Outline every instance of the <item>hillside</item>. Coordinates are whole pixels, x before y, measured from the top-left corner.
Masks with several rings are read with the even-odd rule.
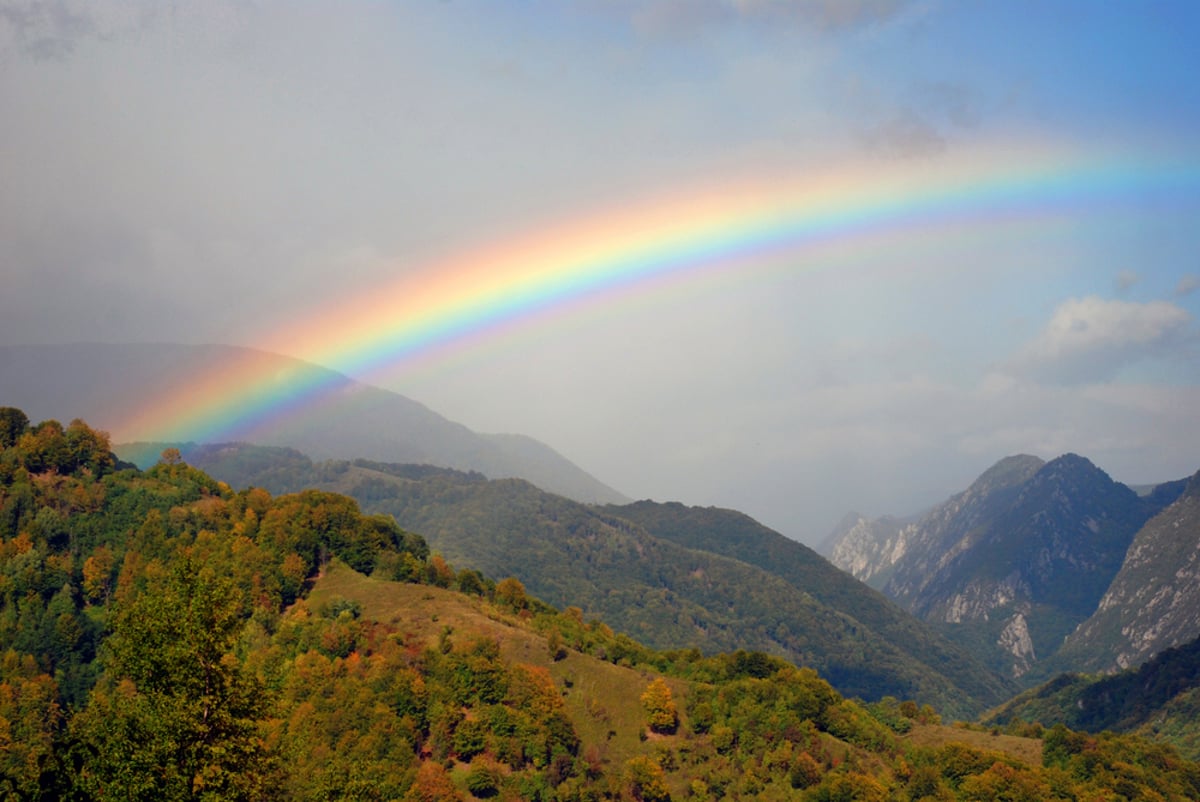
[[[1131,736],[1087,737],[1062,729],[1000,735],[942,726],[932,708],[888,698],[867,707],[845,699],[813,672],[754,651],[703,657],[696,651],[654,652],[574,608],[554,611],[512,578],[497,581],[430,556],[423,539],[383,517],[362,515],[350,498],[312,490],[275,497],[260,489],[235,492],[170,454],[149,472],[119,466],[103,435],[82,422],[30,424],[24,413],[0,407],[0,733],[0,783],[13,798],[103,800],[394,798],[455,801],[493,797],[525,800],[783,798],[846,800],[1112,797],[1117,792],[1175,801],[1200,795],[1200,768],[1163,748]]]
[[[918,662],[933,666],[973,697],[982,701],[1007,695],[1014,690],[964,649],[941,636],[883,596],[833,566],[813,550],[762,525],[741,512],[714,508],[689,507],[676,503],[658,504],[648,500],[626,505],[605,507],[606,511],[641,525],[652,535],[688,548],[715,553],[747,563],[782,579],[827,606],[853,618]]]
[[[1200,759],[1200,734],[1196,726],[1200,709],[1200,642],[1199,638],[1176,647],[1167,648],[1138,667],[1107,676],[1091,676],[1075,673],[1064,674],[1009,701],[983,718],[984,724],[1007,725],[1016,720],[1037,721],[1046,726],[1062,724],[1072,729],[1088,731],[1136,732],[1173,744],[1192,759]]]
[[[1117,798],[1190,799],[1200,793],[1200,768],[1164,748],[1130,736],[1085,736],[1061,729],[1001,735],[941,726],[934,710],[891,698],[867,706],[843,698],[814,672],[753,651],[703,657],[694,649],[656,653],[571,607],[560,611],[529,595],[520,582],[456,569],[386,517],[363,515],[349,497],[312,490],[274,497],[262,489],[235,492],[170,453],[149,471],[120,468],[104,436],[81,421],[32,425],[16,410],[0,407],[0,785],[11,799],[246,799],[558,800],[785,799],[817,800]]]
[[[0,346],[0,401],[25,410],[31,417],[67,420],[80,416],[107,430],[147,403],[147,392],[168,399],[195,377],[214,374],[227,364],[252,365],[253,376],[277,376],[277,393],[291,386],[323,387],[321,403],[294,409],[253,430],[253,442],[265,445],[293,447],[322,459],[364,458],[390,462],[426,463],[483,473],[492,478],[521,477],[545,489],[587,502],[620,502],[628,500],[542,443],[520,435],[480,435],[399,394],[359,383],[333,371],[281,355],[223,345],[131,344],[74,344],[34,346]],[[149,467],[166,444],[157,442],[122,451],[140,458],[142,467]],[[143,438],[161,440],[159,433],[146,432]]]
[[[816,669],[844,694],[874,700],[888,695],[930,703],[949,714],[967,716],[1006,697],[1009,688],[979,664],[829,565],[810,551],[742,516],[735,516],[740,525],[787,554],[792,576],[771,572],[734,556],[671,541],[620,515],[621,508],[595,509],[542,491],[519,480],[486,481],[483,476],[369,462],[312,464],[295,452],[230,446],[192,451],[188,459],[225,481],[235,479],[280,493],[312,485],[353,496],[369,511],[390,514],[406,529],[421,532],[442,556],[494,576],[515,575],[536,595],[554,605],[574,605],[654,648],[697,648],[706,653],[743,648],[761,650]],[[906,636],[929,649],[897,645]]]
[[[880,542],[854,536],[871,532],[861,525],[832,546],[833,560],[860,573],[888,574],[883,592],[925,620],[941,624],[945,632],[1012,677],[1038,677],[1037,664],[1055,655],[1065,636],[1091,615],[1119,569],[1136,532],[1171,499],[1170,489],[1142,496],[1114,481],[1085,458],[1069,454],[1046,463],[1032,456],[1009,457],[988,470],[965,492],[934,508],[917,522],[897,529],[883,528]]]

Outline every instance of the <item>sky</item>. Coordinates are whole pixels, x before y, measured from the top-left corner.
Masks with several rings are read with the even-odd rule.
[[[1200,4],[902,0],[595,0],[161,3],[0,0],[0,343],[125,342],[223,343],[266,348],[320,363],[417,400],[476,431],[530,434],[627,496],[738,508],[789,536],[816,544],[846,512],[912,514],[957,492],[1004,455],[1082,453],[1122,482],[1178,479],[1200,469],[1200,59]],[[730,236],[729,245],[501,316],[425,350],[384,347],[408,296],[437,281],[479,284],[497,254],[533,254],[543,243],[552,258],[615,252],[600,268],[620,268],[641,225],[679,255],[748,196],[765,233]],[[359,309],[379,335],[339,333]],[[711,222],[693,202],[715,203]]]

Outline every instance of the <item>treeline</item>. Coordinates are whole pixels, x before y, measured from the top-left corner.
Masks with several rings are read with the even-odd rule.
[[[845,699],[813,671],[755,651],[706,656],[694,649],[652,651],[574,608],[557,610],[529,595],[516,579],[493,580],[469,568],[457,569],[388,517],[363,514],[349,497],[311,490],[276,497],[259,488],[235,492],[168,452],[148,471],[121,465],[109,452],[107,436],[80,422],[31,424],[19,410],[0,409],[0,796],[6,799],[183,799],[629,800],[710,799],[898,800],[1189,799],[1200,797],[1200,769],[1168,749],[1133,738],[1028,728],[1045,761],[960,741],[930,707],[889,699],[867,705]],[[368,614],[380,588],[413,588],[409,604],[435,605],[420,621],[403,608]],[[343,596],[317,591],[339,576],[360,577]]]

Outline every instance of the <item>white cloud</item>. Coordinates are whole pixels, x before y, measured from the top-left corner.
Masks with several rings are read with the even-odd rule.
[[[1146,359],[1173,355],[1178,347],[1191,337],[1192,316],[1185,309],[1166,301],[1140,303],[1089,297],[1066,300],[1056,309],[1047,325],[1007,366],[1016,375],[1053,383],[1085,383],[1111,379],[1124,367]]]

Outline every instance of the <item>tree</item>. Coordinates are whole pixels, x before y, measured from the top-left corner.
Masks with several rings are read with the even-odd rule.
[[[669,790],[666,785],[663,770],[659,764],[647,756],[639,755],[629,760],[625,765],[629,795],[639,802],[668,802],[671,798]]]
[[[528,607],[528,598],[525,586],[516,577],[508,577],[497,582],[495,593],[495,599],[497,603],[507,605],[515,611],[519,611]]]
[[[463,796],[458,792],[451,779],[440,764],[432,761],[426,761],[421,764],[413,784],[404,798],[405,802],[459,802]]]
[[[187,800],[201,797],[254,799],[264,797],[270,758],[258,734],[259,719],[265,714],[265,690],[254,676],[244,670],[231,650],[241,627],[241,596],[232,582],[185,555],[169,572],[115,611],[103,679],[93,691],[86,709],[75,718],[74,729],[87,751],[81,779],[84,790],[103,798]]]
[[[82,568],[84,594],[88,601],[95,603],[107,600],[111,587],[111,583],[115,562],[115,556],[109,545],[101,544],[86,560]]]
[[[22,410],[12,407],[0,407],[0,450],[15,446],[19,439],[29,428],[29,419]]]
[[[648,726],[653,731],[659,733],[674,733],[678,725],[678,713],[669,687],[660,676],[652,681],[640,698],[641,703],[647,715]]]
[[[39,788],[49,779],[46,775],[53,770],[53,738],[63,716],[57,701],[58,690],[53,679],[39,670],[33,657],[9,650],[0,656],[0,788],[6,798],[39,798]]]

